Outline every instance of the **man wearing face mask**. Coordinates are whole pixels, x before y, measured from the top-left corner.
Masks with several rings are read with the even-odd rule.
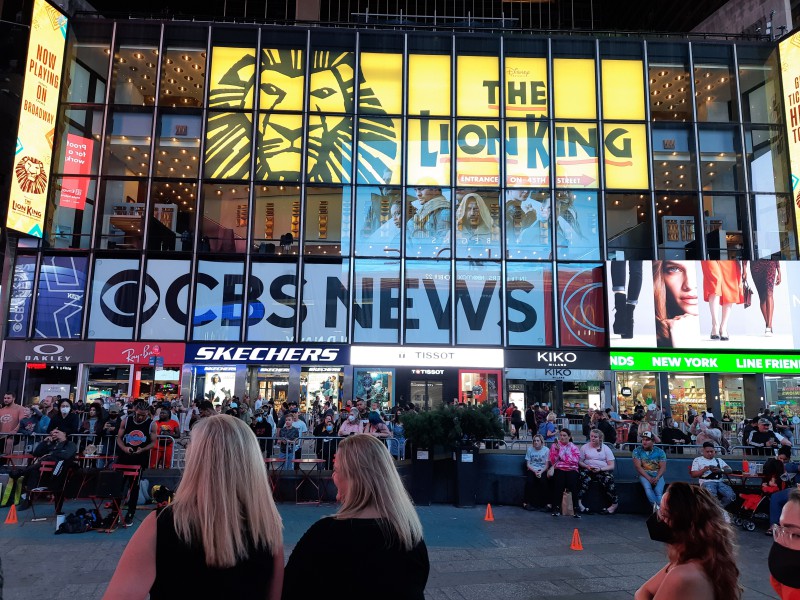
[[[78,415],[73,412],[73,406],[71,401],[67,399],[61,399],[58,406],[59,411],[56,415],[52,417],[48,426],[48,433],[52,432],[54,429],[58,429],[68,435],[72,435],[78,433],[80,426],[80,421]]]
[[[333,419],[331,415],[326,414],[321,422],[314,429],[313,434],[316,438],[316,451],[317,457],[326,461],[324,467],[327,471],[333,468],[333,458],[335,454],[338,443],[338,439],[333,422]]]
[[[768,562],[770,573],[770,582],[781,600],[800,600],[800,571],[798,567],[800,563],[800,489],[794,488],[789,494],[788,501],[781,512],[780,523],[772,529],[772,533],[774,541],[769,554]]]
[[[140,466],[143,471],[149,464],[149,451],[157,444],[157,429],[156,424],[150,416],[148,404],[143,400],[137,400],[133,406],[133,414],[125,417],[120,426],[116,441],[118,449],[117,464]],[[132,480],[126,516],[124,522],[126,527],[132,525],[138,500],[141,473]]]

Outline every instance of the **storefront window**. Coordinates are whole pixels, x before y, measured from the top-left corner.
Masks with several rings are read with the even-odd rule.
[[[694,258],[698,258],[698,239],[700,233],[698,210],[698,198],[695,194],[677,193],[663,193],[657,192],[656,199],[657,237],[659,246],[658,258],[668,260],[682,260]]]
[[[470,404],[481,404],[486,403],[499,406],[499,395],[498,390],[502,389],[501,375],[501,371],[484,371],[462,370],[459,373],[459,403]],[[518,408],[522,407],[521,403]]]
[[[653,177],[654,188],[662,190],[679,190],[688,191],[697,189],[696,154],[696,147],[691,130],[686,126],[675,124],[658,124],[653,126],[652,137],[652,155],[654,168]]]
[[[135,372],[135,378],[134,387],[138,387],[138,394],[134,390],[134,395],[147,398],[152,396],[160,400],[165,400],[170,401],[174,398],[180,395],[180,369],[176,368],[163,368],[155,369],[151,367],[143,367]]]
[[[265,403],[271,400],[277,405],[288,400],[288,386],[290,374],[290,367],[254,367],[249,368],[250,394],[251,398],[256,399],[261,399]]]
[[[787,377],[765,376],[765,388],[767,408],[774,410],[784,410],[790,417],[800,415],[800,377]]]
[[[194,246],[197,197],[197,183],[185,181],[153,181],[151,189],[151,207],[152,215],[148,237],[148,249],[152,251],[173,252],[191,252]]]
[[[201,366],[194,368],[194,375],[193,398],[211,401],[215,406],[219,406],[226,398],[231,398],[234,394],[236,375],[236,366]]]
[[[746,204],[744,196],[739,196],[716,194],[705,194],[703,197],[704,221],[707,249],[707,258],[712,260],[741,259],[748,257],[747,248],[747,241],[750,235],[746,220]]]
[[[306,367],[301,371],[300,380],[300,411],[308,410],[316,399],[323,403],[330,400],[333,406],[338,406],[342,392],[343,374],[341,367]]]
[[[246,183],[236,184],[209,184],[203,185],[203,217],[201,221],[201,237],[198,250],[202,252],[225,253],[242,253],[246,252],[247,233],[249,214],[249,187]]]
[[[616,392],[618,412],[622,414],[632,415],[635,411],[637,405],[645,406],[656,401],[658,397],[656,374],[649,372],[642,372],[633,371],[629,372],[616,372]]]
[[[184,112],[178,113],[163,113],[159,116],[156,137],[154,175],[159,177],[180,178],[196,178],[198,174],[202,120],[201,114],[188,114]],[[146,162],[146,157],[142,157]]]
[[[751,212],[753,220],[755,254],[754,259],[782,259],[793,260],[797,258],[797,251],[794,239],[794,214],[791,196],[785,195],[755,194],[752,198]]]
[[[90,366],[87,370],[87,376],[86,393],[83,400],[88,403],[98,401],[103,402],[106,398],[129,396],[130,373],[131,367],[127,366]]]
[[[66,73],[65,78],[68,83],[66,98],[67,102],[100,104],[104,101],[108,74],[108,63],[111,52],[108,40],[112,39],[110,22],[100,22],[96,20],[82,22],[76,19],[70,26],[69,31],[71,45],[68,48]]]
[[[305,212],[305,224],[304,255],[312,254],[320,256],[350,255],[351,187],[344,187],[310,187],[306,189]]]
[[[589,381],[579,381],[575,382],[563,381],[563,410],[566,415],[575,417],[582,416],[591,410],[597,410],[601,408],[600,403],[600,390],[603,386],[603,382]]]
[[[672,413],[675,420],[680,421],[688,422],[688,412],[691,407],[698,413],[707,410],[707,399],[705,387],[705,380],[703,374],[675,374],[670,376],[669,381],[669,390]]]
[[[369,369],[354,369],[353,380],[354,378],[354,397],[367,400],[373,409],[386,411],[396,404],[395,391],[394,369],[381,370]]]
[[[276,255],[297,255],[299,242],[300,220],[300,186],[276,185],[259,185],[254,187],[255,206],[253,220],[253,236],[254,250],[257,254],[269,256]]]
[[[119,46],[114,55],[114,62],[112,74],[113,89],[112,94],[114,104],[135,105],[146,105],[151,106],[155,104],[158,55],[158,40],[160,33],[158,27],[152,27],[137,25],[119,25],[116,33]]]
[[[711,45],[701,44],[693,44],[693,52],[697,113],[697,121],[733,122],[738,121],[737,110],[737,100],[734,82],[732,77],[735,73],[732,67],[732,46],[724,44]]]
[[[744,417],[744,402],[743,379],[741,376],[729,375],[720,375],[720,400],[723,417],[726,413],[735,424],[741,422]]]
[[[163,56],[159,104],[163,106],[182,107],[202,107],[205,83],[206,49],[207,38],[201,29],[177,27],[167,27],[165,34],[165,50]]]

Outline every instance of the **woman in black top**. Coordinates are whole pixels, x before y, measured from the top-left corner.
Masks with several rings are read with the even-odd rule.
[[[68,435],[78,434],[80,426],[80,419],[73,410],[73,406],[71,401],[67,399],[62,399],[58,407],[58,412],[52,417],[48,426],[48,433],[50,433],[55,429],[62,431]]]
[[[334,480],[341,505],[336,515],[322,519],[310,527],[294,548],[285,570],[283,600],[308,599],[308,565],[318,565],[330,560],[331,544],[335,545],[337,556],[358,557],[359,571],[365,573],[378,573],[390,566],[392,571],[404,574],[388,586],[363,578],[340,578],[334,585],[336,597],[358,600],[388,599],[393,600],[424,600],[424,591],[429,572],[429,561],[420,521],[396,470],[386,446],[376,437],[364,434],[355,434],[341,440],[334,465]]]
[[[274,503],[262,456],[255,435],[242,420],[226,415],[217,415],[200,420],[192,431],[191,443],[187,447],[185,471],[173,503],[158,514],[152,513],[145,519],[126,547],[103,600],[146,598],[149,593],[151,600],[243,598],[279,600],[283,578],[282,522]]]

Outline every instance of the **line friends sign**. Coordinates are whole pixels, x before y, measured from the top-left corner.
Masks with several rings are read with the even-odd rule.
[[[26,72],[22,97],[16,151],[7,219],[7,228],[41,238],[47,197],[50,186],[50,175],[57,106],[60,93],[62,68],[68,18],[44,0],[34,0],[33,11],[26,63]]]

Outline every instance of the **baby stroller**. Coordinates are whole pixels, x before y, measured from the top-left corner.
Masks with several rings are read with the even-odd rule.
[[[769,499],[772,494],[755,490],[751,492],[738,493],[739,500],[733,503],[730,509],[733,524],[751,532],[755,530],[758,523],[769,524]]]

